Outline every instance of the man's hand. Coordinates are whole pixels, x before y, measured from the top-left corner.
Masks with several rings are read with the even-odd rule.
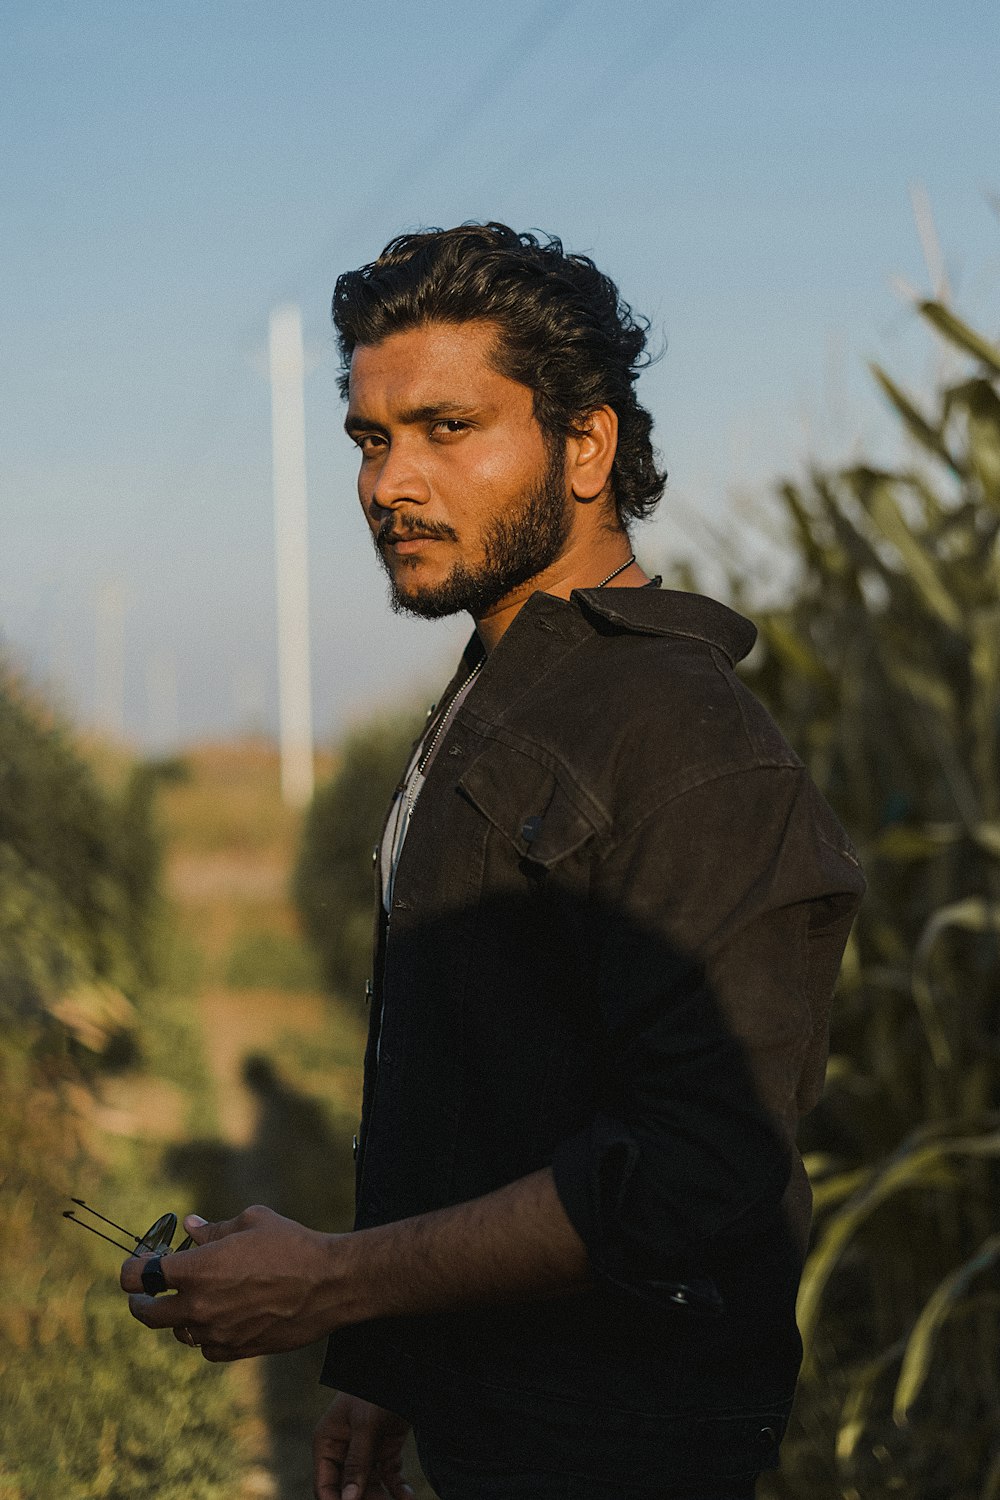
[[[193,1215],[183,1221],[196,1247],[162,1257],[162,1275],[173,1296],[143,1296],[141,1273],[150,1256],[132,1256],[124,1263],[120,1278],[134,1316],[150,1328],[172,1328],[180,1343],[198,1344],[209,1361],[232,1360],[298,1348],[347,1325],[375,1318],[407,1316],[519,1298],[577,1292],[592,1283],[586,1248],[561,1205],[550,1169],[546,1167],[475,1200],[347,1234],[321,1234],[258,1205],[227,1222],[209,1224]]]
[[[396,1414],[351,1396],[340,1393],[317,1425],[313,1438],[314,1480],[314,1500],[413,1500],[414,1492],[403,1476],[401,1462],[402,1450],[410,1425]]]
[[[131,1256],[123,1265],[120,1278],[134,1316],[150,1328],[171,1328],[180,1342],[198,1344],[208,1361],[226,1361],[288,1350],[308,1344],[339,1326],[334,1285],[336,1236],[315,1232],[262,1206],[254,1206],[229,1221],[211,1224],[191,1215],[185,1221],[185,1228],[197,1244],[187,1251],[163,1256],[162,1275],[176,1294],[153,1297],[143,1294],[141,1273],[150,1256]]]

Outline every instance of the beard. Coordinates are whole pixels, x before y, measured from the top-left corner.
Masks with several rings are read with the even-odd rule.
[[[489,523],[482,536],[483,558],[475,567],[460,560],[441,583],[405,591],[400,582],[405,576],[405,561],[398,577],[392,574],[386,555],[386,537],[428,536],[457,541],[457,535],[450,526],[426,523],[409,526],[403,518],[388,516],[373,540],[389,580],[392,611],[427,618],[438,618],[465,611],[480,619],[510,593],[548,568],[561,554],[571,529],[570,505],[565,486],[563,445],[552,443],[545,468],[537,485],[520,497]]]

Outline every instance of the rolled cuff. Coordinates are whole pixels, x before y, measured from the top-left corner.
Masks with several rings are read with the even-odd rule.
[[[598,1115],[586,1129],[560,1143],[553,1157],[552,1170],[556,1190],[568,1218],[584,1244],[593,1271],[600,1280],[633,1297],[691,1314],[718,1315],[726,1309],[717,1286],[709,1277],[684,1272],[672,1276],[671,1258],[676,1260],[682,1241],[655,1248],[638,1243],[628,1232],[627,1192],[640,1164],[640,1147],[622,1122],[606,1115]]]

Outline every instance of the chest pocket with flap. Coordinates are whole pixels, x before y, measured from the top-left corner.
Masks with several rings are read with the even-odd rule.
[[[459,789],[512,845],[523,860],[547,870],[577,851],[607,823],[598,810],[580,790],[569,791],[554,771],[534,757],[504,743],[492,740],[459,780]]]

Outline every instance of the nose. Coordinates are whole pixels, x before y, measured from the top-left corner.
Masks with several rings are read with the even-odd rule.
[[[422,505],[430,499],[429,486],[412,446],[397,438],[388,444],[373,476],[368,501],[368,509],[374,517],[381,517],[402,505],[411,504]]]

